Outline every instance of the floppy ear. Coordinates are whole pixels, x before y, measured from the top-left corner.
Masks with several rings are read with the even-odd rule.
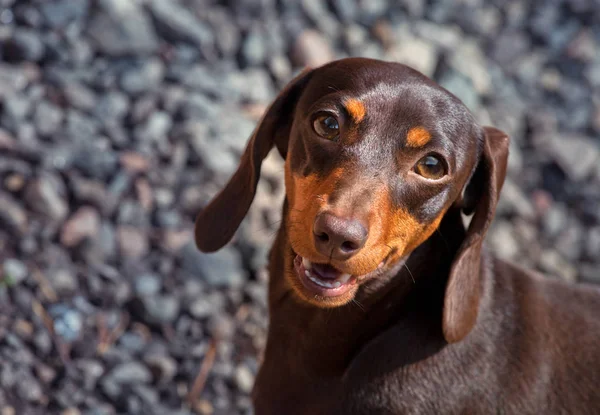
[[[304,86],[313,72],[307,69],[301,73],[287,85],[270,106],[255,129],[241,158],[238,168],[225,187],[198,215],[195,222],[195,241],[198,248],[204,252],[214,252],[230,241],[246,214],[253,200],[256,190],[262,162],[275,144],[281,155],[285,158],[295,104]]]
[[[462,340],[470,331],[474,325],[477,318],[481,287],[480,274],[481,260],[480,256],[484,237],[493,219],[500,191],[505,179],[508,155],[509,138],[504,132],[492,127],[483,127],[484,138],[482,155],[475,172],[467,187],[466,198],[472,206],[466,206],[464,210],[475,210],[464,240],[457,253],[451,268],[445,294],[442,325],[444,337],[449,344]]]

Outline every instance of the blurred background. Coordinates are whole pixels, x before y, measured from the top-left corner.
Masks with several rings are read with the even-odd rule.
[[[508,177],[488,245],[500,256],[566,281],[600,281],[600,3],[592,0],[523,1],[355,0],[181,0],[0,0],[0,415],[55,414],[251,414],[249,395],[264,343],[267,324],[265,258],[278,223],[282,196],[282,161],[273,153],[264,165],[260,189],[250,213],[232,244],[212,256],[197,252],[191,239],[194,216],[229,178],[258,118],[275,94],[299,69],[347,56],[364,56],[408,63],[459,96],[483,124],[494,124],[513,137]]]

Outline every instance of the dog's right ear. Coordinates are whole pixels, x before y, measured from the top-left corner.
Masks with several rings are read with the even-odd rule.
[[[314,71],[306,69],[288,84],[269,107],[254,131],[242,156],[238,168],[225,187],[198,215],[195,222],[195,241],[198,248],[204,252],[213,252],[219,249],[229,242],[245,216],[255,195],[262,162],[275,145],[284,159],[287,152],[287,146],[296,103],[303,89]]]

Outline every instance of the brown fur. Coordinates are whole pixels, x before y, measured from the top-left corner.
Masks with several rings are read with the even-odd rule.
[[[493,217],[506,172],[509,139],[500,129],[479,126],[461,101],[419,73],[403,65],[366,59],[344,59],[298,75],[278,96],[253,134],[237,171],[223,191],[197,216],[195,233],[197,246],[211,252],[223,246],[232,236],[249,207],[256,188],[261,161],[274,145],[285,159],[286,198],[283,206],[282,223],[270,254],[269,308],[270,322],[266,350],[253,392],[255,414],[351,415],[356,414],[588,414],[600,412],[600,289],[581,285],[571,285],[542,277],[490,256],[482,246]],[[362,223],[368,232],[363,246],[344,258],[324,255],[316,249],[312,226],[322,213]],[[293,264],[297,254],[314,262],[325,262],[357,277],[358,284],[339,297],[313,296],[299,280]],[[424,180],[414,170],[415,163],[433,151],[446,159],[449,173],[439,180]],[[310,125],[315,113],[338,114],[341,137],[334,142],[320,138]],[[468,227],[463,225],[462,213],[472,214]],[[343,119],[346,111],[352,120]]]

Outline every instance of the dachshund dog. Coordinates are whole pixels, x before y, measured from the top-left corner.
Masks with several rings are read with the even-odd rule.
[[[301,73],[276,98],[255,130],[230,182],[196,218],[195,239],[199,249],[208,253],[219,249],[231,239],[253,201],[262,161],[274,145],[285,160],[285,196],[281,225],[270,253],[269,309],[270,321],[266,349],[252,394],[256,415],[329,414],[600,414],[600,290],[592,286],[573,285],[540,276],[489,255],[481,245],[491,222],[506,173],[509,137],[497,128],[479,126],[467,108],[456,97],[420,73],[402,64],[350,57]]]

